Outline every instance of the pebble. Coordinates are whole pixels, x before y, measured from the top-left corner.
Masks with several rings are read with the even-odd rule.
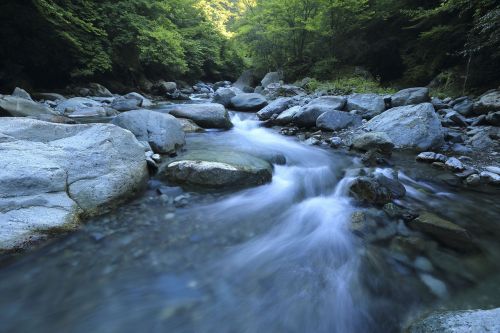
[[[463,171],[465,168],[462,162],[456,158],[452,157],[448,159],[445,164],[447,168],[452,170],[455,171]]]

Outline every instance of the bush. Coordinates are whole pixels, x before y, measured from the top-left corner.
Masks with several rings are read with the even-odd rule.
[[[344,77],[329,81],[319,81],[313,78],[306,86],[306,90],[311,93],[318,91],[325,91],[329,94],[336,95],[348,95],[354,93],[366,93],[389,94],[395,93],[397,91],[392,88],[382,87],[379,82],[372,80],[356,76],[351,77]]]

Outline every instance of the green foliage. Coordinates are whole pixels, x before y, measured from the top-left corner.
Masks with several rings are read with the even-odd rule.
[[[7,13],[0,22],[0,37],[10,37],[2,34],[9,26],[16,25],[16,30],[25,30],[36,36],[40,42],[35,45],[24,43],[20,37],[12,36],[21,39],[17,46],[16,52],[0,54],[8,59],[4,62],[16,63],[16,53],[31,52],[38,55],[39,59],[30,59],[29,63],[53,63],[59,65],[43,73],[34,73],[43,70],[27,68],[22,64],[18,64],[32,77],[42,74],[60,78],[66,76],[66,80],[83,79],[99,76],[113,76],[119,80],[133,82],[145,74],[151,78],[180,79],[199,79],[203,78],[220,79],[237,75],[235,68],[243,64],[223,27],[231,17],[228,13],[217,15],[221,9],[230,5],[230,0],[205,1],[199,0],[41,0],[22,1],[22,5],[14,0],[6,0],[0,7]],[[50,54],[43,49],[48,43],[54,48]],[[25,20],[16,21],[14,17],[25,17]],[[0,67],[0,71],[11,69]],[[33,15],[26,16],[27,11]],[[35,26],[44,28],[37,30]],[[31,49],[34,45],[38,49]]]
[[[382,87],[379,82],[358,76],[353,76],[349,77],[344,77],[329,81],[319,81],[313,78],[306,86],[306,90],[312,93],[318,91],[325,91],[330,94],[337,95],[348,95],[354,93],[366,93],[389,94],[395,93],[397,90],[390,88]]]

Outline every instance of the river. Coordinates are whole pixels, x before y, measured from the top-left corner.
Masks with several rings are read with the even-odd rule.
[[[499,204],[494,195],[482,192],[458,194],[428,166],[417,168],[410,157],[398,154],[394,159],[408,194],[403,203],[415,208],[436,211],[468,228],[481,242],[482,254],[466,255],[436,249],[452,267],[445,269],[433,260],[420,257],[418,266],[394,252],[394,237],[407,233],[402,223],[392,222],[381,211],[358,206],[347,195],[349,180],[362,166],[358,156],[325,148],[308,146],[260,126],[254,114],[232,113],[234,128],[229,131],[212,131],[188,135],[186,149],[210,150],[216,152],[239,151],[286,160],[285,164],[275,165],[272,183],[247,190],[194,193],[152,179],[145,194],[114,212],[91,220],[75,232],[56,235],[42,245],[20,254],[7,254],[0,257],[0,332],[11,332],[319,332],[399,332],[406,320],[426,308],[434,308],[469,291],[478,289],[482,282],[498,273],[500,228],[498,221]],[[376,216],[379,232],[375,240],[357,237],[350,230],[351,215],[360,209]],[[484,304],[499,303],[497,290],[483,300]]]

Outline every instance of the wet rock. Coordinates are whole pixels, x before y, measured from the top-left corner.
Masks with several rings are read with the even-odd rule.
[[[354,127],[361,126],[362,122],[362,117],[341,111],[327,111],[318,117],[316,123],[316,127],[324,130],[335,131],[343,129],[350,127]]]
[[[423,151],[433,148],[437,148],[444,144],[444,132],[439,119],[436,114],[432,104],[427,103],[416,105],[393,108],[372,119],[364,125],[364,128],[369,131],[386,133],[394,144],[396,149],[413,149]]]
[[[354,94],[349,96],[347,100],[346,107],[347,111],[359,110],[362,114],[363,118],[369,119],[382,113],[385,109],[385,105],[384,98],[378,95],[374,94]]]
[[[161,176],[176,184],[214,188],[222,188],[243,187],[261,185],[271,181],[272,175],[272,168],[271,164],[259,158],[244,153],[234,152],[220,152],[192,151],[168,162],[160,172]]]
[[[332,148],[338,148],[342,146],[344,144],[342,139],[339,137],[333,137],[329,139],[328,138],[327,143],[329,143]]]
[[[430,101],[429,92],[429,88],[418,87],[416,88],[411,88],[402,90],[398,92],[392,96],[392,107],[397,107],[424,103]]]
[[[318,138],[312,137],[310,138],[305,141],[304,140],[304,144],[313,146],[316,145],[320,145],[321,142]]]
[[[500,332],[500,308],[488,310],[455,311],[434,313],[422,319],[415,321],[407,330],[408,333],[427,333],[431,332],[440,333],[461,333],[472,332],[477,333],[496,332]]]
[[[261,93],[269,99],[275,99],[281,97],[286,97],[303,96],[307,95],[306,91],[299,87],[293,85],[277,83],[271,83],[266,88],[261,91],[258,90],[259,86],[255,91],[257,93]]]
[[[486,171],[484,171],[480,173],[480,176],[481,180],[488,184],[496,185],[500,185],[500,175],[497,174],[492,172]]]
[[[268,103],[266,99],[263,95],[255,93],[245,93],[234,96],[231,100],[231,107],[238,111],[258,111],[265,107]]]
[[[356,150],[363,151],[368,151],[375,150],[383,154],[390,155],[394,149],[394,145],[392,141],[388,135],[384,133],[378,132],[369,132],[371,133],[366,133],[356,136],[353,141],[351,147]]]
[[[177,118],[177,119],[181,125],[184,132],[187,133],[197,133],[204,132],[205,130],[199,126],[193,121],[189,119],[181,118]]]
[[[110,124],[74,125],[64,125],[24,118],[3,118],[0,124],[0,135],[9,139],[0,143],[2,154],[0,161],[0,219],[4,227],[0,231],[0,248],[4,249],[18,247],[35,235],[39,235],[41,231],[53,228],[70,228],[81,219],[82,213],[87,216],[103,213],[124,200],[133,197],[146,185],[148,174],[144,153],[144,149],[130,132]]]
[[[2,98],[0,94],[0,109],[4,110],[9,114],[15,117],[19,117],[36,116],[43,114],[57,114],[51,109],[43,104],[38,103],[24,98],[12,96],[3,96]]]
[[[170,115],[148,110],[134,110],[119,115],[113,119],[112,123],[122,128],[129,130],[136,136],[139,141],[147,141],[150,145],[154,152],[166,154],[173,152],[178,148],[185,144],[185,134],[179,121],[174,117]]]
[[[251,70],[248,70],[244,71],[233,85],[235,87],[247,92],[251,89],[253,91],[252,87],[255,87],[256,78],[255,73]]]
[[[446,163],[446,162],[448,158],[444,155],[438,153],[430,152],[421,152],[416,158],[417,161],[430,163],[435,162],[437,162]]]
[[[500,167],[496,166],[488,166],[484,168],[486,169],[485,170],[489,172],[494,173],[498,175],[500,175]]]
[[[431,100],[431,102],[436,110],[448,109],[448,104],[441,100],[441,99],[434,97]]]
[[[494,143],[489,134],[486,130],[480,130],[465,142],[473,148],[479,149],[482,150],[486,150],[494,146]]]
[[[414,220],[407,223],[411,228],[425,233],[433,237],[442,243],[454,249],[468,251],[476,248],[467,230],[453,223],[428,212],[424,212]]]
[[[494,90],[486,93],[479,97],[478,101],[474,105],[474,113],[479,114],[486,114],[489,112],[494,111],[492,112],[500,111],[500,90]]]
[[[396,180],[390,179],[381,175],[377,175],[377,177],[358,177],[350,184],[349,191],[350,195],[359,201],[379,205],[387,204],[396,198],[401,198],[406,192],[403,185]]]
[[[299,100],[289,97],[283,97],[275,100],[258,112],[257,115],[260,120],[266,120],[271,118],[275,115],[280,115],[281,113],[298,104]]]
[[[155,111],[161,112],[165,112],[179,118],[186,118],[194,121],[198,125],[204,128],[211,128],[228,129],[233,126],[227,111],[221,104],[209,103],[204,104],[182,104],[165,106],[161,109]]]
[[[448,159],[445,164],[447,168],[455,172],[459,172],[465,170],[465,167],[461,161],[456,158],[452,157]]]
[[[475,187],[480,185],[481,183],[481,177],[477,174],[472,174],[465,179],[464,183],[468,186]]]

